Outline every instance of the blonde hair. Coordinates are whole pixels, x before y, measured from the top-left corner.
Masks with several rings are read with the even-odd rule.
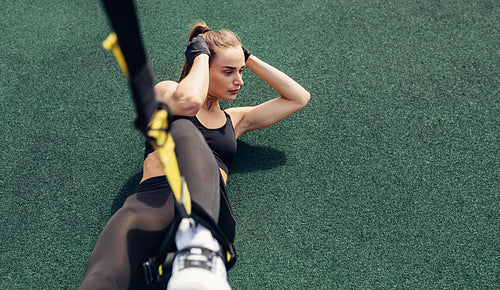
[[[192,28],[189,35],[188,42],[193,38],[201,34],[202,34],[205,41],[210,51],[211,55],[209,61],[210,63],[216,56],[215,49],[220,48],[224,48],[237,47],[241,46],[241,42],[238,36],[233,32],[229,30],[212,30],[203,22],[199,22]],[[186,77],[192,67],[185,60],[183,69],[181,73],[179,81]]]

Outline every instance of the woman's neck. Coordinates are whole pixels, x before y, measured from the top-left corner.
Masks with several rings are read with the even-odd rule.
[[[203,108],[208,111],[210,112],[215,111],[220,109],[219,100],[218,98],[208,95],[206,98],[204,105],[203,103]]]

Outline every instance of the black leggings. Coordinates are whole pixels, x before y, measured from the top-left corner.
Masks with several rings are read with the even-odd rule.
[[[173,220],[174,216],[174,203],[170,188],[165,176],[150,178],[139,184],[132,195],[128,197],[121,208],[110,219],[101,234],[88,261],[86,272],[80,289],[125,289],[129,287],[136,273],[142,262],[152,251],[158,247],[166,234],[166,230]],[[179,119],[171,123],[171,132],[176,144],[175,150],[181,173],[186,179],[193,203],[199,205],[217,223],[219,218],[220,198],[220,173],[215,159],[205,140],[199,131],[189,120]]]

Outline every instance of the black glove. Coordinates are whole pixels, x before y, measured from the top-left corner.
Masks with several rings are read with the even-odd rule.
[[[245,62],[247,61],[251,54],[242,44],[242,48],[244,53],[245,58]]]
[[[206,42],[205,42],[203,37],[201,34],[191,39],[191,41],[189,42],[185,51],[185,55],[188,65],[193,65],[194,60],[198,55],[202,54],[206,54],[209,56],[211,55],[210,51],[207,46]]]

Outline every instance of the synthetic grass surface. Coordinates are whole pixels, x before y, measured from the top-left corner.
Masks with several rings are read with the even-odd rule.
[[[213,29],[226,28],[236,31],[249,51],[290,75],[312,93],[311,101],[304,110],[273,126],[243,136],[239,142],[239,154],[231,170],[228,189],[238,223],[236,245],[240,258],[228,276],[233,289],[432,288],[499,288],[500,267],[500,151],[499,43],[500,13],[499,1],[314,1],[264,0],[254,1],[136,1],[144,40],[157,80],[179,78],[188,30],[196,20],[205,20]],[[0,208],[0,289],[75,289],[80,283],[88,257],[101,230],[140,178],[143,144],[141,136],[131,127],[134,110],[126,82],[112,56],[100,47],[110,30],[99,1],[22,1],[2,1],[0,12],[0,116],[1,127]],[[225,107],[257,104],[277,95],[264,83],[247,70],[244,87],[235,103],[224,103]]]

